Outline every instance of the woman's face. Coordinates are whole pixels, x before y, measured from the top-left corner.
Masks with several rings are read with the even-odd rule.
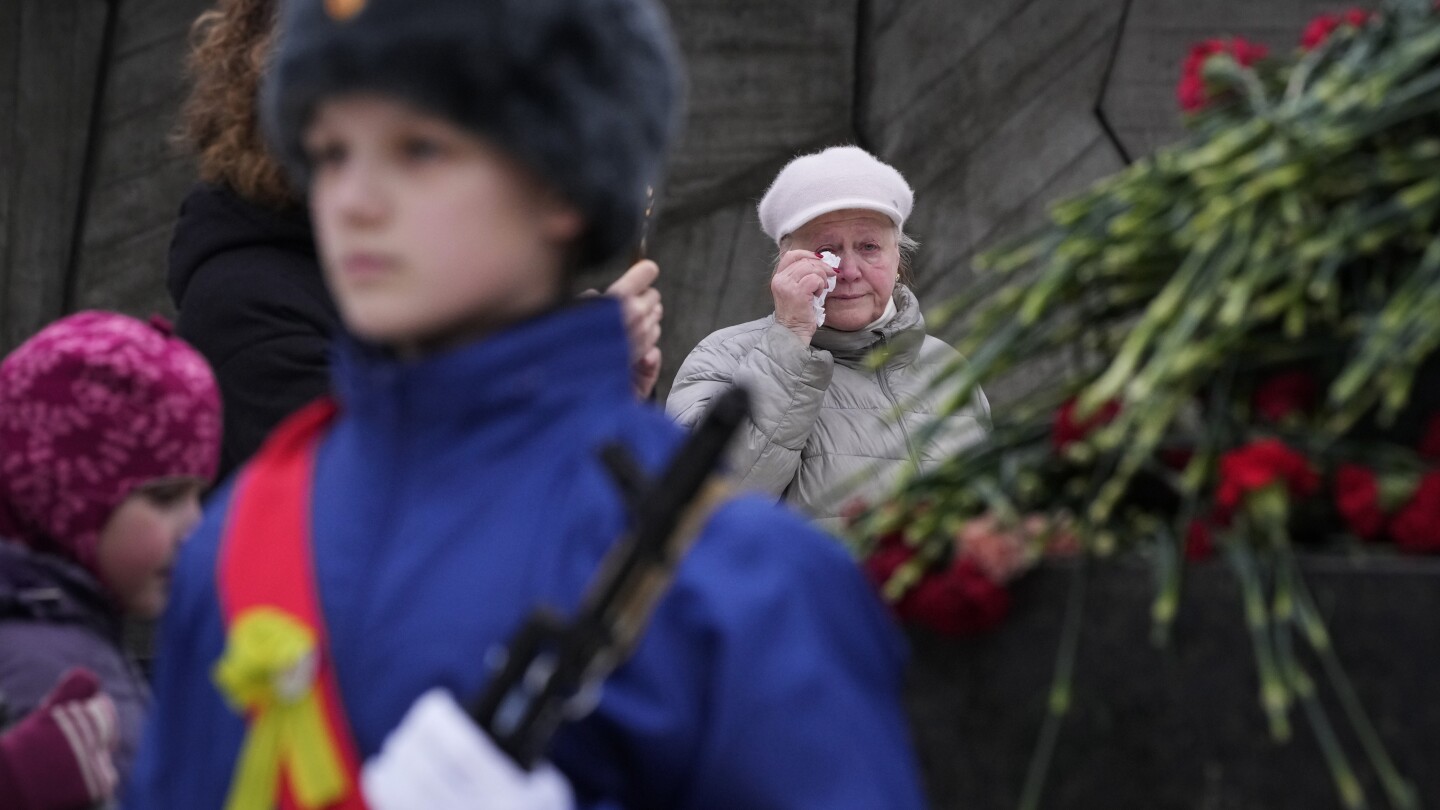
[[[563,256],[584,226],[579,213],[550,188],[489,143],[437,117],[385,97],[359,94],[325,101],[304,134],[304,145],[311,167],[310,204],[325,276],[347,326],[354,334],[411,355],[456,345],[539,312],[563,294]]]
[[[884,215],[867,210],[847,209],[819,216],[797,229],[789,239],[789,247],[819,252],[828,250],[840,258],[835,289],[825,298],[825,326],[843,331],[857,331],[879,318],[890,300],[898,275],[900,257],[896,229],[892,221]]]
[[[173,560],[180,545],[201,519],[200,497],[205,482],[193,477],[166,477],[141,484],[111,513],[101,531],[96,558],[98,573],[123,610],[129,615],[144,619],[157,619],[166,604]]]

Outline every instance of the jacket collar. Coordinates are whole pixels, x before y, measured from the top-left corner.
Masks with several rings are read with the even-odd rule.
[[[628,349],[618,302],[602,296],[565,305],[465,345],[415,360],[398,360],[390,353],[344,335],[335,341],[332,376],[335,393],[346,411],[358,417],[393,413],[397,407],[407,415],[436,421],[511,413],[542,402],[629,396]]]
[[[907,365],[915,360],[925,337],[925,322],[915,296],[905,285],[896,283],[893,294],[897,310],[895,317],[888,323],[878,329],[859,331],[842,331],[823,326],[816,331],[811,342],[817,348],[829,351],[838,359],[858,360],[883,343],[890,351],[893,364]]]
[[[58,556],[36,551],[16,541],[0,538],[0,617],[19,617],[49,623],[87,625],[107,636],[119,638],[122,622],[119,613],[96,578],[76,563]]]

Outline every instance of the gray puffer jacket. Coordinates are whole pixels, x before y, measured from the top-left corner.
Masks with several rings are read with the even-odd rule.
[[[667,412],[683,425],[694,426],[712,399],[731,384],[743,385],[751,394],[752,418],[732,449],[731,462],[745,487],[772,493],[806,510],[826,528],[837,531],[843,506],[856,495],[870,501],[885,494],[912,462],[923,470],[978,440],[989,427],[989,405],[979,391],[968,407],[950,415],[931,439],[918,447],[919,439],[953,389],[925,391],[936,374],[961,358],[947,343],[927,335],[916,297],[901,284],[894,291],[897,313],[887,325],[871,331],[848,332],[821,327],[808,347],[771,316],[715,332],[700,343],[681,366],[667,401]],[[871,368],[864,359],[874,348],[890,352],[880,368]]]

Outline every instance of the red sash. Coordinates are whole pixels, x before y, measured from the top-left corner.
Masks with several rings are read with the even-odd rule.
[[[318,658],[317,686],[326,726],[340,756],[350,787],[343,799],[329,806],[346,810],[364,810],[365,806],[359,787],[359,760],[340,696],[327,641],[314,570],[310,518],[315,448],[339,409],[328,397],[311,404],[284,421],[270,436],[237,482],[229,509],[228,524],[221,540],[217,577],[220,604],[227,630],[246,609],[266,605],[289,613],[314,633]],[[280,792],[282,810],[297,810],[298,806],[288,775],[282,768]]]

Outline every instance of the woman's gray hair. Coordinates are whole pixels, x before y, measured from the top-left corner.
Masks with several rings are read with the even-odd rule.
[[[920,246],[919,242],[901,230],[899,226],[894,227],[899,252],[898,277],[900,282],[911,285],[913,280],[912,269],[916,254]],[[772,275],[784,253],[791,249],[791,242],[793,234],[787,234],[778,242],[777,251],[772,261]]]
[[[912,269],[916,254],[920,246],[920,243],[897,227],[897,242],[899,250],[899,259],[898,276],[900,281],[911,287],[913,280]]]

